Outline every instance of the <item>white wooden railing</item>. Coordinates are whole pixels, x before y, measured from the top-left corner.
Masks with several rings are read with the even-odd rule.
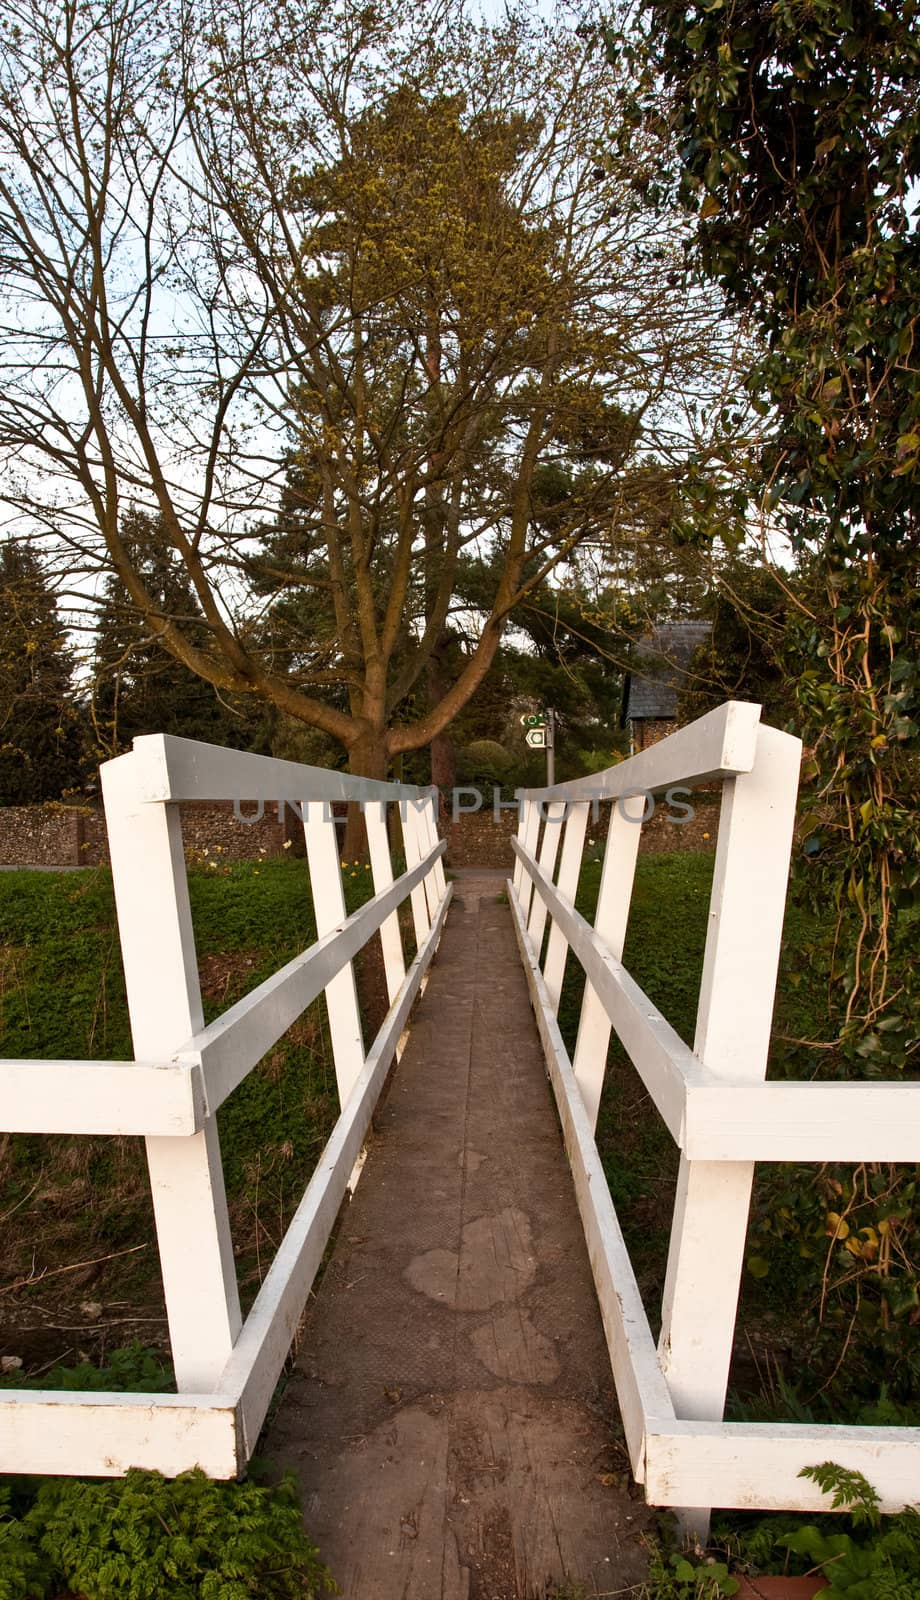
[[[889,1512],[916,1501],[920,1476],[920,1429],[727,1423],[722,1421],[743,1259],[754,1161],[915,1162],[920,1156],[920,1083],[765,1081],[795,810],[801,742],[761,723],[759,706],[732,701],[629,760],[591,778],[523,793],[511,897],[516,929],[564,1133],[597,1289],[634,1474],[651,1504],[677,1508],[687,1532],[705,1535],[710,1507],[828,1510],[826,1497],[800,1470],[829,1460],[865,1473]],[[670,787],[718,784],[722,787],[721,812],[694,1045],[687,1047],[621,964],[643,813]],[[594,1137],[612,1026],[681,1152],[659,1341],[656,1347],[609,1192]],[[599,801],[613,802],[593,929],[574,907],[589,808]],[[568,951],[585,969],[585,989],[574,1056],[570,1061],[556,1018]],[[547,917],[551,927],[541,962]]]
[[[437,837],[432,791],[391,785],[159,735],[135,739],[133,751],[102,767],[103,792],[134,1051],[134,1062],[0,1060],[0,1129],[11,1132],[144,1135],[178,1394],[66,1393],[0,1390],[0,1472],[118,1475],[134,1465],[173,1474],[198,1464],[213,1477],[233,1477],[251,1455],[382,1088],[438,941],[450,898]],[[315,943],[207,1026],[203,1019],[178,803],[197,800],[287,802],[302,810],[317,935]],[[241,1317],[216,1122],[218,1107],[311,1002],[325,992],[341,1114],[247,1318]],[[347,917],[331,801],[361,801],[365,817],[375,897]],[[352,958],[380,930],[390,1008],[369,1050],[365,1051]],[[400,809],[407,870],[394,882],[388,836],[387,807]],[[396,911],[409,897],[418,951],[407,970]]]

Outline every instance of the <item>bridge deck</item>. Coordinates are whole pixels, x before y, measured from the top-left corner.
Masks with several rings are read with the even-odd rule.
[[[628,1492],[626,1455],[617,1442],[617,1412],[586,1250],[507,906],[500,903],[502,878],[471,873],[460,876],[439,954],[378,1125],[360,1184],[341,1225],[334,1253],[306,1319],[299,1361],[269,1435],[266,1454],[275,1462],[295,1467],[304,1486],[307,1523],[348,1600],[533,1600],[567,1579],[583,1583],[589,1595],[620,1592],[644,1573],[640,1534],[649,1514]]]

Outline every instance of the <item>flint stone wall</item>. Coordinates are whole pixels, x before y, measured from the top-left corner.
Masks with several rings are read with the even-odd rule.
[[[0,866],[13,867],[38,866],[55,867],[92,866],[108,863],[109,858],[104,816],[100,805],[67,806],[53,804],[0,808]],[[276,804],[266,805],[261,819],[241,823],[230,803],[192,803],[181,807],[185,850],[203,858],[242,860],[283,854],[304,854],[303,829],[291,809],[286,809],[283,821],[279,821]],[[257,807],[242,805],[242,816],[255,817]]]

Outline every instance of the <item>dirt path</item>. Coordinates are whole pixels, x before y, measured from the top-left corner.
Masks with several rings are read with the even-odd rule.
[[[649,1515],[628,1486],[609,1367],[587,1256],[507,906],[499,902],[500,876],[461,874],[442,944],[354,1199],[342,1222],[336,1249],[303,1330],[300,1359],[263,1452],[274,1462],[296,1468],[304,1488],[307,1524],[348,1600],[532,1600],[568,1580],[583,1583],[587,1596],[621,1591],[644,1574],[640,1533]]]

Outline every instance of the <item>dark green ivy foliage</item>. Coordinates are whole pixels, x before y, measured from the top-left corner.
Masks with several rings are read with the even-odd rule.
[[[836,899],[841,914],[836,951],[826,962],[843,1057],[857,1056],[871,1072],[905,1066],[913,1053],[909,948],[901,918],[920,883],[918,811],[920,710],[915,628],[920,522],[920,364],[916,358],[920,305],[920,239],[913,210],[920,167],[920,27],[917,0],[887,8],[870,0],[644,0],[645,58],[637,92],[624,107],[624,129],[642,120],[677,157],[655,177],[662,204],[677,200],[698,217],[695,265],[760,332],[762,353],[748,373],[748,396],[765,423],[767,443],[750,462],[750,495],[781,524],[810,576],[806,597],[790,613],[787,659],[798,702],[794,725],[806,736],[811,817],[808,876],[816,897]],[[605,36],[610,54],[630,46],[612,27]]]
[[[335,1588],[304,1532],[297,1500],[289,1481],[270,1489],[251,1483],[214,1483],[197,1469],[170,1481],[155,1473],[133,1470],[123,1480],[91,1481],[64,1478],[42,1480],[26,1508],[20,1495],[0,1487],[0,1600],[38,1600],[67,1588],[91,1600],[266,1600],[313,1600]]]

